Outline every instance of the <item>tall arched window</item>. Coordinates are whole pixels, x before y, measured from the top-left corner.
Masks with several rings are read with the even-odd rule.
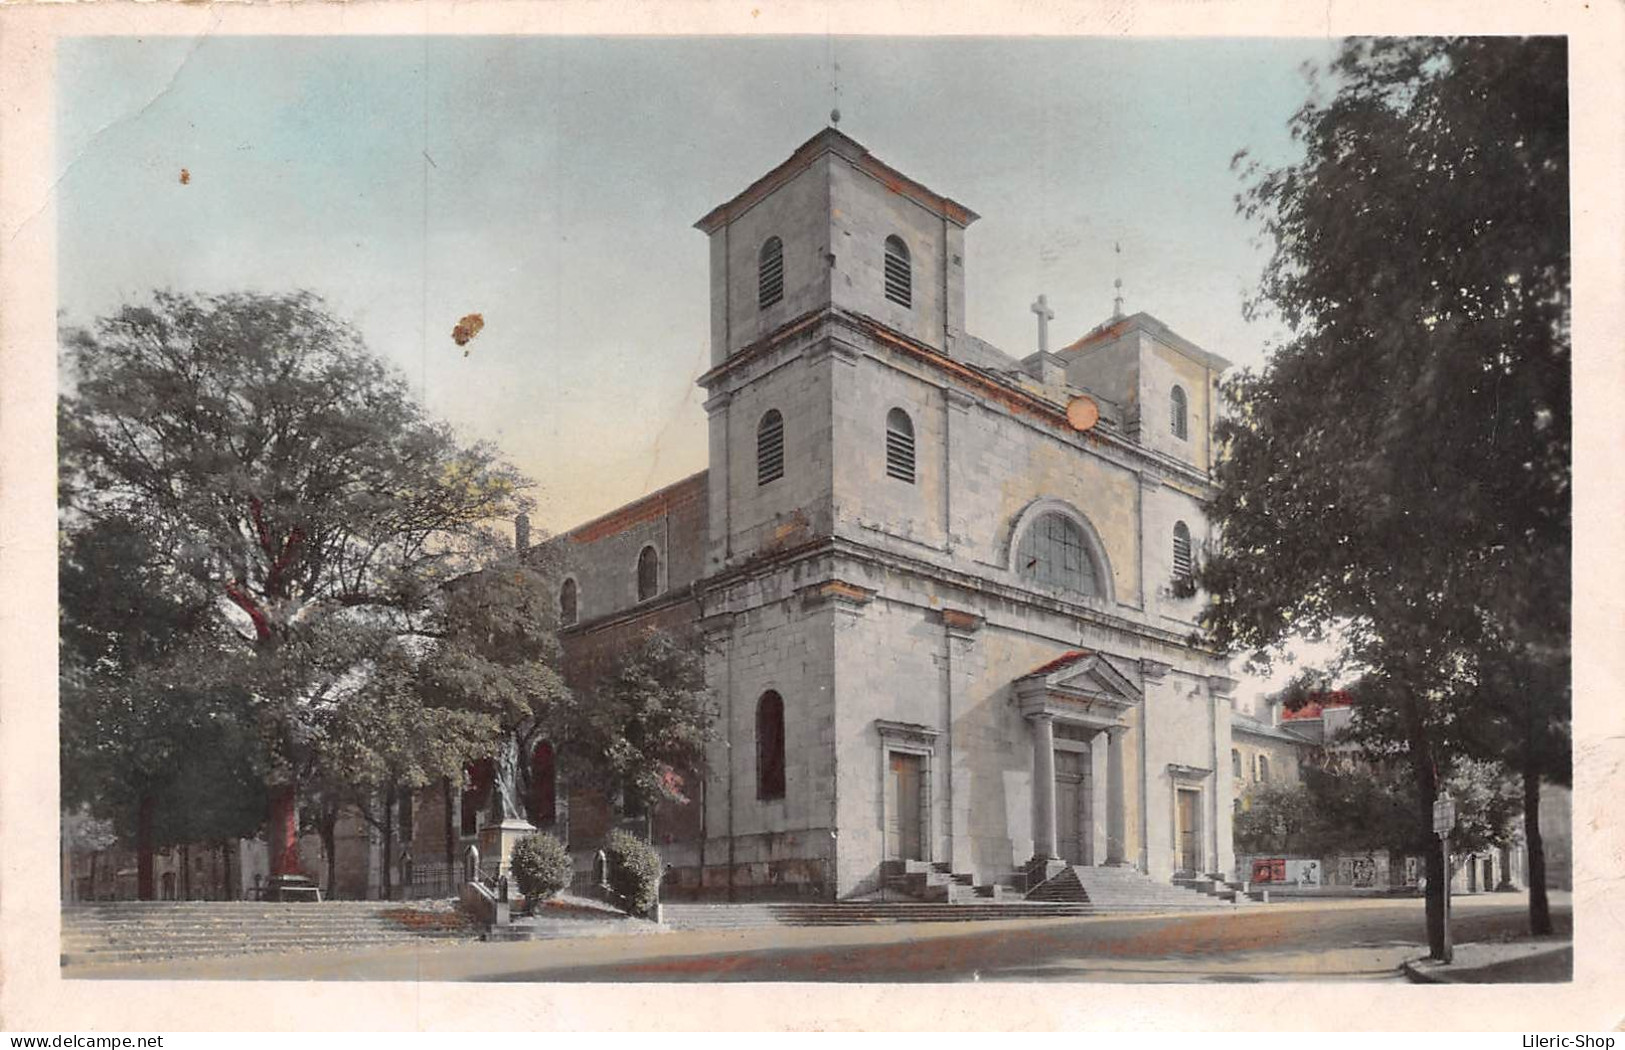
[[[554,749],[550,742],[544,740],[537,745],[533,752],[530,785],[529,806],[532,822],[539,827],[556,821],[556,762]]]
[[[578,587],[575,579],[566,579],[561,585],[559,595],[559,616],[561,625],[566,626],[572,625],[577,621],[578,613]]]
[[[886,472],[889,477],[913,484],[915,480],[915,442],[914,429],[909,416],[901,408],[892,408],[886,417]]]
[[[884,276],[885,298],[906,307],[912,307],[912,283],[910,253],[905,243],[898,237],[894,235],[886,238],[884,245]]]
[[[773,236],[764,243],[759,254],[758,295],[759,308],[763,309],[783,300],[784,276],[783,245],[779,237]]]
[[[1263,755],[1258,755],[1258,779],[1260,783],[1269,783],[1270,779],[1270,774],[1269,763],[1267,757]]]
[[[777,409],[770,409],[760,420],[757,430],[757,463],[758,485],[764,485],[782,477],[784,472],[784,426],[782,416]]]
[[[1016,566],[1019,574],[1042,584],[1092,596],[1104,596],[1082,527],[1067,515],[1051,511],[1038,516],[1024,534],[1018,547]]]
[[[637,566],[637,592],[639,602],[654,597],[659,591],[659,554],[652,544],[643,548],[639,556]]]
[[[1171,430],[1174,436],[1182,440],[1188,439],[1188,416],[1187,395],[1183,388],[1177,385],[1172,388],[1170,396],[1170,414]]]
[[[1231,753],[1233,776],[1238,779],[1243,777],[1243,771],[1241,754],[1238,749],[1232,749]]]
[[[1175,523],[1173,534],[1173,579],[1176,584],[1188,583],[1193,575],[1192,543],[1189,528],[1183,521]]]
[[[775,691],[768,691],[759,698],[756,717],[758,799],[782,799],[785,794],[785,741],[783,700]]]

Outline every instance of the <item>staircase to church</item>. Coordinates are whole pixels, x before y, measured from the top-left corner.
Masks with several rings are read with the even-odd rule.
[[[887,890],[921,902],[955,904],[1020,899],[1008,887],[995,883],[976,884],[974,874],[953,871],[948,863],[909,860],[905,861],[886,861],[882,867],[882,879]]]
[[[410,902],[342,901],[311,903],[220,902],[113,902],[73,905],[62,909],[61,965],[83,965],[273,952],[326,951],[406,944],[478,939],[479,933],[459,910],[416,906]]]
[[[1257,891],[1249,892],[1245,884],[1229,883],[1213,878],[1178,879],[1171,883],[1161,883],[1131,867],[1103,867],[1065,865],[1030,891],[1025,898],[1030,901],[1086,905],[1092,914],[1127,914],[1166,911],[1199,911],[1220,908],[1262,898]]]

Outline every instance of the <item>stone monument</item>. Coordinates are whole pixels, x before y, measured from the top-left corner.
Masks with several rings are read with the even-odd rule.
[[[481,856],[497,860],[495,874],[498,878],[508,874],[514,844],[538,830],[524,816],[519,800],[519,746],[516,737],[511,733],[506,736],[495,757],[496,775],[493,786],[490,816],[491,822],[481,828],[478,839]]]

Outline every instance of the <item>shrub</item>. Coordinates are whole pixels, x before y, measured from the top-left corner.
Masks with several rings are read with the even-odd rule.
[[[633,915],[648,914],[657,902],[662,874],[661,858],[652,847],[633,835],[617,829],[609,835],[605,844],[609,885],[619,899],[620,906]]]
[[[565,846],[557,838],[539,834],[526,837],[514,845],[510,861],[510,871],[519,891],[527,898],[527,904],[551,897],[570,885],[573,875],[573,862]]]

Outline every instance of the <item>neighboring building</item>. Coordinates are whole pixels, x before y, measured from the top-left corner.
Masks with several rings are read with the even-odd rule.
[[[1175,587],[1209,537],[1211,430],[1223,361],[1144,314],[1115,318],[1053,351],[1040,299],[1038,351],[1018,359],[965,332],[965,230],[976,214],[886,165],[844,134],[829,128],[696,225],[711,239],[712,368],[700,378],[710,422],[710,468],[549,541],[564,566],[559,595],[567,666],[578,680],[651,626],[690,631],[706,644],[708,679],[722,716],[699,801],[653,814],[652,833],[679,886],[706,893],[847,896],[876,889],[886,861],[925,860],[995,880],[1036,861],[1131,864],[1164,881],[1178,872],[1230,872],[1230,681],[1223,659],[1190,643],[1200,602]],[[574,848],[587,849],[616,816],[571,797],[567,832]]]

